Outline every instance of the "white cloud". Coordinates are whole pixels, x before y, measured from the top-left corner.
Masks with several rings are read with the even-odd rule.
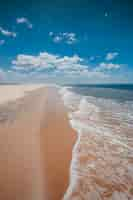
[[[14,37],[15,38],[16,37],[16,33],[14,32],[9,31],[4,29],[1,27],[0,26],[0,31],[2,35],[9,37]]]
[[[58,43],[59,43],[64,39],[60,36],[56,36],[54,37],[53,38],[53,42]]]
[[[110,53],[107,53],[106,58],[104,58],[108,61],[115,59],[119,54],[118,52],[114,52]]]
[[[99,66],[94,70],[98,71],[109,70],[117,69],[121,68],[121,65],[120,64],[106,63],[103,62],[99,64]]]
[[[29,55],[25,55],[21,54],[17,56],[16,60],[13,60],[12,62],[14,70],[15,69],[32,69],[41,68],[45,69],[54,68],[60,70],[71,70],[69,69],[78,70],[83,68],[87,68],[88,67],[80,63],[84,60],[77,55],[71,56],[72,57],[67,56],[61,57],[57,55],[50,54],[46,52],[43,52],[36,56]]]
[[[74,33],[63,33],[63,36],[66,37],[66,43],[69,44],[73,44],[73,43],[77,42],[76,34]]]
[[[46,52],[41,52],[37,55],[33,55],[21,54],[17,55],[15,59],[12,61],[12,65],[6,70],[0,70],[0,81],[2,82],[7,81],[12,82],[16,81],[23,82],[35,82],[33,81],[41,82],[46,81],[44,82],[65,83],[70,83],[68,84],[75,83],[111,83],[116,82],[116,83],[132,81],[132,76],[131,72],[128,71],[127,75],[125,77],[125,73],[122,73],[124,68],[122,64],[115,64],[111,62],[102,62],[98,64],[98,65],[94,67],[94,65],[90,66],[89,61],[82,58],[78,55],[68,56],[61,56],[59,55]],[[115,73],[118,72],[120,73]]]
[[[5,40],[0,40],[0,46],[4,44],[5,42]]]
[[[77,42],[78,41],[75,33],[70,32],[66,32],[55,34],[53,32],[49,32],[49,36],[51,37],[53,42],[58,43],[63,42],[67,44],[73,44]]]
[[[115,73],[118,71],[114,71],[119,69],[124,65],[120,64],[108,63],[103,62],[97,65],[97,67],[91,66],[88,65],[87,60],[84,59],[77,55],[69,56],[62,56],[46,52],[42,52],[37,55],[32,55],[20,54],[12,61],[12,65],[9,69],[4,71],[0,71],[0,76],[1,80],[12,81],[26,82],[37,81],[41,82],[46,81],[44,82],[65,83],[101,83],[124,82],[128,82],[128,78],[131,82],[132,80],[131,73],[127,73],[126,77],[124,72],[122,75],[121,72],[123,68],[119,71],[121,73]]]
[[[54,33],[53,32],[49,32],[49,36],[53,36]]]
[[[38,80],[40,79],[42,80],[48,78],[49,80],[53,80],[53,78],[57,81],[61,81],[65,80],[69,81],[69,79],[80,80],[81,78],[83,82],[87,81],[92,80],[107,78],[107,76],[104,72],[98,71],[96,71],[86,64],[85,60],[77,55],[69,56],[61,56],[53,54],[51,54],[47,52],[42,52],[35,56],[31,55],[25,55],[21,54],[16,57],[16,58],[17,59],[12,61],[12,70],[16,73],[22,74],[20,72],[29,74],[29,77],[31,77]]]
[[[16,19],[17,24],[26,24],[28,28],[32,29],[33,25],[32,24],[27,18],[23,17],[19,18]]]

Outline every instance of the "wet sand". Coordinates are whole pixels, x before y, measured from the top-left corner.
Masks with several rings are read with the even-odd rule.
[[[45,107],[44,118],[44,122],[42,122],[41,131],[41,142],[42,152],[44,152],[44,166],[46,185],[46,195],[45,199],[50,200],[58,200],[63,198],[64,194],[66,191],[69,184],[70,164],[72,157],[72,149],[74,144],[76,140],[76,134],[70,127],[67,116],[67,112],[66,111],[63,103],[55,88],[52,88],[47,90],[47,102]]]
[[[73,146],[76,139],[76,135],[70,127],[67,117],[67,114],[62,101],[57,92],[57,88],[47,88],[39,89],[16,101],[5,104],[0,105],[0,178],[0,199],[5,200],[31,200],[58,200],[62,199],[69,183],[69,171]]]

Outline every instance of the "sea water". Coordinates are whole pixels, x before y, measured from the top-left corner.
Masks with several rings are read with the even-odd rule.
[[[68,110],[68,116],[72,128],[76,130],[78,138],[72,153],[72,159],[70,171],[70,183],[63,200],[105,200],[109,199],[116,200],[133,200],[133,85],[75,85],[77,86],[62,87],[59,92],[63,99],[64,103]]]

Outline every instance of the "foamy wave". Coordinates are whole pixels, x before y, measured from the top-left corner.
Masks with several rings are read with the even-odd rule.
[[[69,87],[63,87],[59,92],[61,95],[65,105],[66,106],[70,109],[74,110],[75,109],[76,110],[79,103],[81,97],[79,96],[81,95],[77,95],[69,90]]]
[[[70,184],[64,196],[64,200],[82,200],[80,199],[89,200],[104,200],[116,200],[120,199],[125,200],[133,200],[133,139],[132,135],[133,131],[132,121],[133,117],[132,103],[128,102],[124,104],[119,104],[111,100],[98,99],[94,97],[84,96],[78,95],[69,90],[69,88],[64,88],[59,91],[68,110],[68,114],[71,126],[76,130],[78,134],[78,138],[76,143],[73,149],[72,156],[72,160],[70,170]]]

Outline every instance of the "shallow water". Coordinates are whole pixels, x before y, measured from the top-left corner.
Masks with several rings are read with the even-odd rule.
[[[71,126],[78,132],[78,139],[73,150],[72,160],[70,174],[70,184],[64,198],[66,200],[77,199],[75,200],[102,199],[112,199],[117,200],[122,199],[124,200],[129,199],[133,199],[133,122],[133,101],[125,97],[121,98],[121,102],[117,97],[119,96],[119,90],[115,91],[118,95],[113,95],[112,99],[106,97],[106,90],[104,95],[97,92],[97,95],[92,94],[92,92],[89,93],[90,89],[86,88],[82,89],[78,88],[78,90],[74,88],[61,88],[60,93],[68,110],[68,115]],[[120,90],[121,94],[125,94],[124,91]],[[130,97],[133,95],[130,92]],[[110,91],[112,91],[111,87]]]

